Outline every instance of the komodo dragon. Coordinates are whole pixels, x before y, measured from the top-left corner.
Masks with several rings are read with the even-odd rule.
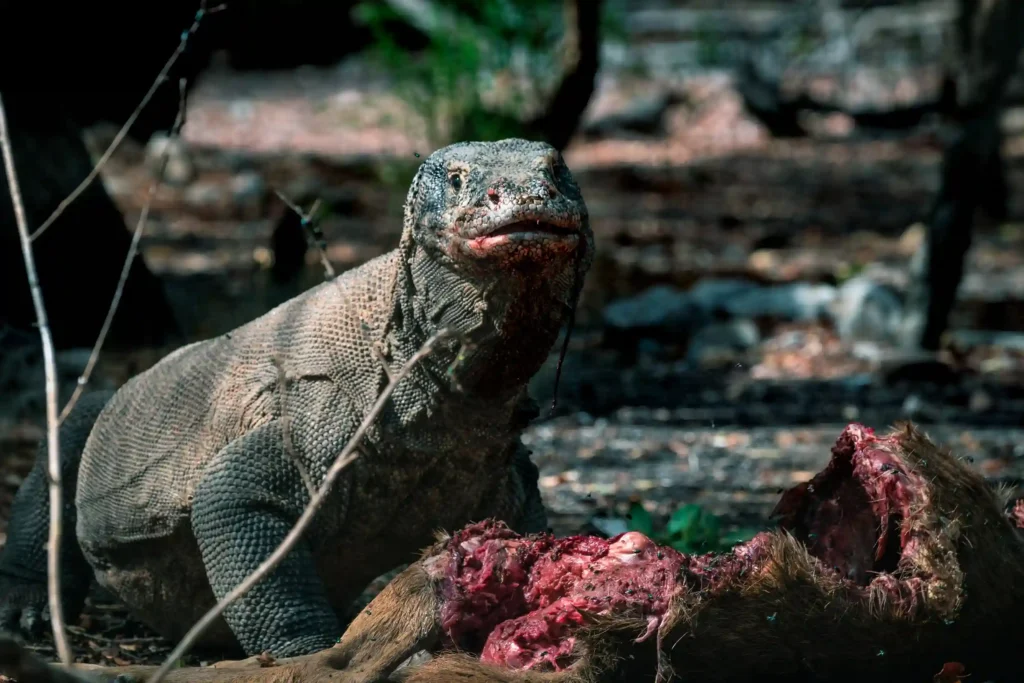
[[[279,567],[230,608],[203,645],[290,657],[334,645],[342,631],[340,614],[372,579],[414,558],[439,529],[451,530],[492,515],[525,532],[544,530],[547,521],[539,496],[537,471],[519,437],[538,409],[526,394],[526,384],[546,359],[572,308],[593,255],[593,238],[581,192],[559,153],[548,144],[510,139],[492,143],[464,142],[439,149],[422,162],[408,192],[399,247],[298,296],[232,332],[180,348],[112,394],[86,394],[61,429],[62,464],[68,495],[65,520],[78,533],[65,535],[63,581],[69,619],[79,613],[93,576],[150,627],[177,640],[198,616],[251,572],[282,540],[310,498],[299,462],[317,485],[395,371],[438,329],[456,330],[463,336],[439,348],[401,382],[359,447],[360,457],[344,472],[301,543]],[[27,629],[45,620],[48,513],[43,452],[15,498],[7,545],[0,559],[0,628]],[[290,449],[281,435],[285,418],[290,425]],[[279,384],[279,367],[289,380]]]

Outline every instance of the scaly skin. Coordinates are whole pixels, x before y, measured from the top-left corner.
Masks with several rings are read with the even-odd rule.
[[[181,348],[123,386],[95,419],[86,409],[75,425],[85,449],[63,454],[77,472],[77,539],[86,563],[70,566],[65,576],[70,605],[77,605],[90,571],[142,619],[169,638],[179,638],[197,617],[246,576],[279,544],[310,498],[295,460],[299,460],[318,484],[392,374],[441,328],[459,331],[471,344],[441,347],[402,382],[360,446],[361,457],[343,473],[305,539],[279,567],[231,607],[204,643],[290,657],[332,646],[342,632],[339,616],[372,578],[414,558],[439,529],[454,530],[473,520],[496,516],[524,533],[546,527],[535,468],[519,437],[535,410],[525,385],[547,357],[593,257],[593,240],[582,195],[557,151],[543,143],[509,140],[494,143],[460,143],[437,151],[423,162],[409,190],[399,248],[302,294],[231,333]],[[44,490],[27,484],[18,494],[8,548],[0,561],[0,613],[9,629],[39,607],[46,591],[24,589],[25,576],[41,581],[45,555],[22,550],[45,536]],[[282,363],[290,381],[282,392],[274,360]],[[285,448],[282,424],[287,416],[292,448]],[[9,567],[30,564],[16,581]]]

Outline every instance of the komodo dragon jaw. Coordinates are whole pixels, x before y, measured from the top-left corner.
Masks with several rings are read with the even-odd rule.
[[[476,264],[490,270],[494,267],[546,272],[566,270],[575,259],[588,258],[593,246],[587,211],[579,189],[559,152],[547,144],[519,139],[511,139],[487,144],[468,142],[455,144],[437,151],[425,160],[410,189],[409,204],[418,220],[411,226],[415,239],[430,250],[443,254],[458,265]]]

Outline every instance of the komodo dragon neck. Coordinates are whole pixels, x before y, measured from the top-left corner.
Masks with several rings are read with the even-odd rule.
[[[424,363],[438,381],[457,384],[461,392],[472,398],[506,401],[518,395],[547,358],[563,324],[567,321],[574,293],[575,273],[572,267],[556,273],[510,275],[504,272],[488,279],[453,269],[421,247],[413,245],[408,252],[408,267],[398,274],[397,290],[404,295],[396,297],[396,316],[399,322],[393,332],[408,357],[433,334],[444,328],[465,335],[468,345],[454,344],[431,355]]]

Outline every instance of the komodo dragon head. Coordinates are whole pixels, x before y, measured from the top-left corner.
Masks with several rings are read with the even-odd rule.
[[[479,393],[502,395],[507,391],[518,391],[543,364],[563,322],[569,322],[555,379],[555,391],[584,277],[593,259],[594,245],[587,209],[579,188],[558,151],[547,143],[510,139],[493,142],[461,142],[439,149],[425,159],[412,182],[406,202],[403,244],[428,256],[426,260],[407,258],[416,289],[435,293],[438,315],[433,322],[463,332],[482,329],[495,332],[487,343],[478,338],[473,351],[460,356],[460,384]]]
[[[585,205],[579,189],[558,151],[546,143],[513,138],[494,142],[460,142],[435,151],[422,164],[411,185],[406,204],[406,226],[415,242],[459,269],[494,274],[495,270],[527,276],[547,275],[576,266],[579,277],[588,268],[593,253],[593,238]]]

